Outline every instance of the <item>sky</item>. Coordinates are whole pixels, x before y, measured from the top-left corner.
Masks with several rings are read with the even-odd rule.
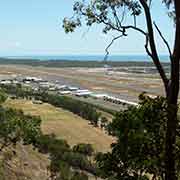
[[[71,55],[75,54],[79,55],[92,54],[103,54],[106,47],[114,36],[112,33],[107,35],[103,34],[100,26],[95,26],[89,29],[85,26],[81,27],[71,34],[65,34],[61,24],[64,17],[69,17],[73,14],[72,8],[74,0],[23,0],[0,0],[0,56],[48,55]],[[145,54],[143,37],[133,31],[130,31],[128,37],[122,39],[113,44],[110,50],[111,55],[123,54]],[[173,46],[173,37],[174,31],[173,24],[167,16],[167,11],[162,5],[160,0],[155,0],[152,6],[153,18],[161,29],[163,34],[170,43],[171,47]],[[156,38],[160,54],[167,54],[167,51],[158,35],[156,35]],[[145,19],[142,15],[138,20],[139,25],[144,28]]]

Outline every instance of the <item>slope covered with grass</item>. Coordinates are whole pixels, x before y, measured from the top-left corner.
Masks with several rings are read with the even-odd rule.
[[[112,143],[113,139],[101,130],[92,126],[87,123],[89,122],[76,115],[68,111],[53,106],[45,103],[43,104],[33,104],[32,101],[22,100],[8,100],[4,105],[4,106],[18,109],[22,109],[26,114],[37,115],[41,117],[42,121],[42,127],[43,133],[48,134],[54,134],[59,138],[67,140],[67,142],[71,145],[77,144],[80,143],[87,143],[92,144],[96,151],[106,151],[110,149],[110,144]]]

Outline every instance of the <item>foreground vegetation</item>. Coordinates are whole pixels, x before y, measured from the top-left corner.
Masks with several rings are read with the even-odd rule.
[[[19,115],[24,122],[21,131],[17,133],[22,138],[14,138],[18,140],[21,139],[27,144],[32,144],[40,152],[49,155],[51,161],[50,164],[49,169],[51,173],[51,178],[56,180],[61,179],[88,179],[88,173],[92,174],[97,177],[101,177],[102,179],[137,180],[165,180],[165,139],[167,124],[167,103],[165,98],[159,97],[153,99],[142,93],[139,98],[140,102],[139,106],[135,107],[131,107],[116,114],[112,122],[108,122],[106,126],[106,130],[110,134],[115,137],[116,141],[111,146],[111,151],[96,153],[91,144],[78,144],[71,147],[65,140],[57,138],[53,135],[44,135],[40,129],[40,118],[25,115],[21,112],[13,110],[12,117]],[[72,101],[67,101],[60,97],[48,95],[42,96],[41,93],[38,99],[42,99],[43,96],[45,102],[50,102],[55,105],[64,107],[73,110],[74,106]],[[176,148],[176,167],[177,171],[176,173],[179,178],[180,174],[180,144],[179,127],[178,125]],[[12,125],[11,131],[5,131],[1,139],[4,137],[9,137],[9,133],[16,132],[16,128]],[[8,119],[10,111],[8,109],[6,117],[5,115],[3,119],[7,119],[8,129],[12,119]],[[11,124],[14,126],[21,125],[18,120]],[[78,107],[74,113],[82,113]],[[3,96],[2,101],[6,100],[6,96]],[[28,120],[28,124],[26,123],[26,119]],[[34,120],[30,122],[28,119]]]
[[[77,177],[84,179],[86,179],[89,177],[85,173],[81,173],[80,169],[82,170],[95,175],[97,174],[95,166],[88,157],[93,155],[94,150],[90,144],[83,144],[75,145],[72,149],[65,140],[58,139],[53,135],[45,135],[42,133],[40,128],[41,120],[39,117],[34,116],[26,115],[21,111],[11,109],[7,109],[1,108],[0,114],[1,120],[1,127],[0,131],[1,147],[0,151],[3,152],[4,149],[11,145],[16,145],[17,142],[23,142],[24,145],[32,144],[38,151],[44,154],[48,154],[51,161],[50,165],[49,170],[51,174],[51,178],[56,180],[60,179],[64,179],[68,178],[73,179]]]
[[[40,152],[49,155],[51,162],[50,167],[49,167],[52,179],[64,179],[68,178],[73,179],[78,177],[80,179],[86,179],[89,177],[85,174],[87,173],[83,173],[79,170],[82,170],[88,172],[95,175],[97,174],[95,166],[88,157],[92,156],[94,150],[90,144],[78,144],[71,148],[65,140],[58,139],[53,135],[44,135],[41,131],[40,124],[41,126],[41,119],[37,116],[26,115],[21,111],[7,108],[3,108],[1,105],[0,110],[1,123],[0,130],[0,153],[9,146],[18,144],[16,142],[21,142],[25,145],[31,144]],[[5,101],[7,96],[1,92],[1,103]]]

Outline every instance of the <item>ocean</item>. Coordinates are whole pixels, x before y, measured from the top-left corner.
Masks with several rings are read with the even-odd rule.
[[[29,56],[5,56],[5,58],[14,59],[35,59],[44,61],[47,60],[70,60],[87,61],[103,61],[105,57],[105,55],[60,55],[56,56],[50,55],[52,56],[44,55],[31,55]],[[110,55],[107,60],[110,61],[137,61],[142,62],[146,61],[150,62],[152,60],[146,55]],[[163,62],[169,62],[169,57],[166,55],[160,55],[160,60]]]

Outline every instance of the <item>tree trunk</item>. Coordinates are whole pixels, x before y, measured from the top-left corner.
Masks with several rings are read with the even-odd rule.
[[[166,146],[165,150],[166,150],[165,179],[168,180],[175,180],[177,179],[176,168],[175,150],[176,142],[176,130],[178,121],[177,119],[178,103],[179,83],[179,70],[180,50],[180,1],[178,0],[174,0],[175,5],[176,19],[176,29],[175,42],[173,55],[171,63],[171,75],[168,87],[168,89],[166,92],[167,100],[168,104],[168,108],[167,113],[168,111],[168,118],[166,136]]]
[[[176,174],[175,161],[176,161],[175,157],[175,153],[176,137],[177,118],[177,104],[173,104],[169,102],[168,103],[168,120],[167,124],[166,141],[166,146],[165,150],[166,150],[165,156],[166,154],[165,169],[165,179],[168,180],[176,180],[177,178]]]

